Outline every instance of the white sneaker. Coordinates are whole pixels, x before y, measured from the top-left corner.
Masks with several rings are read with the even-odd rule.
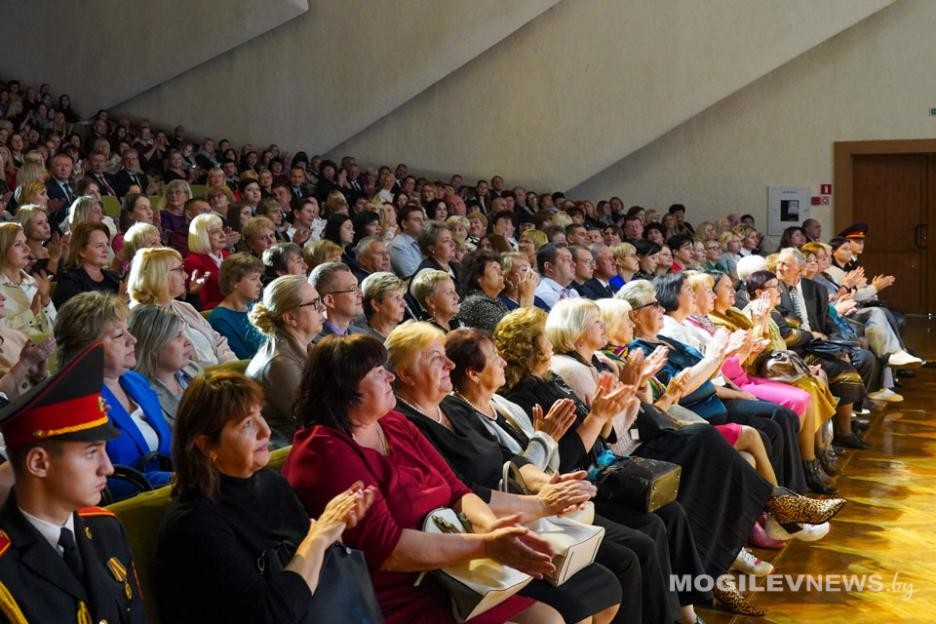
[[[894,402],[901,402],[904,400],[903,396],[887,388],[882,388],[881,390],[868,394],[868,398],[875,401]]]
[[[773,539],[781,541],[787,541],[791,539],[806,542],[814,542],[819,540],[827,535],[831,528],[829,522],[818,524],[797,524],[801,529],[793,533],[786,531],[772,516],[768,515],[764,528],[767,535]]]
[[[921,359],[914,356],[903,350],[900,350],[890,355],[887,361],[887,366],[896,369],[906,369],[919,368],[924,363]]]
[[[774,571],[774,567],[771,563],[761,560],[754,555],[746,548],[742,548],[735,560],[732,564],[730,569],[739,571],[752,576],[761,577],[769,575]]]

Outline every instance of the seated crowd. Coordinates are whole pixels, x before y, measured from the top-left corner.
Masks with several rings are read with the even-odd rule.
[[[430,572],[486,557],[534,579],[470,622],[702,622],[693,607],[715,598],[736,614],[763,615],[734,585],[730,571],[763,577],[774,569],[746,547],[781,549],[788,540],[819,541],[846,500],[805,495],[834,495],[839,456],[863,447],[871,402],[897,402],[900,371],[923,364],[902,342],[903,317],[879,299],[894,277],[866,275],[859,261],[868,229],[859,223],[825,242],[815,219],[787,230],[772,254],[749,214],[691,226],[681,203],[662,214],[612,198],[595,203],[508,186],[500,175],[467,186],[459,174],[443,181],[415,177],[404,164],[364,169],[350,156],[334,161],[206,138],[194,143],[180,125],[169,133],[102,112],[82,123],[67,98],[11,81],[0,93],[0,160],[4,202],[0,238],[0,382],[5,491],[10,492],[3,511],[0,580],[9,590],[0,610],[38,621],[91,620],[142,621],[141,595],[128,548],[98,562],[90,530],[123,538],[96,505],[169,484],[173,500],[160,529],[153,572],[163,622],[455,622],[447,590]],[[603,467],[632,456],[672,463],[683,471],[676,498],[651,511],[598,477]],[[540,520],[570,513],[604,530],[594,561],[557,585],[555,548],[536,532]],[[35,536],[49,539],[48,565],[77,588],[65,599],[43,600],[42,585],[20,575],[18,547]],[[71,494],[64,462],[93,448],[95,488]],[[470,532],[429,532],[425,517],[439,507],[455,508]],[[120,583],[122,614],[116,617],[96,585],[102,574]],[[719,578],[712,592],[671,587],[672,574]],[[362,552],[366,578],[338,575],[341,553]],[[63,408],[71,394],[93,392],[102,407]],[[291,446],[281,473],[266,467],[272,450]],[[84,563],[71,567],[76,538]],[[69,415],[49,426],[50,410]]]

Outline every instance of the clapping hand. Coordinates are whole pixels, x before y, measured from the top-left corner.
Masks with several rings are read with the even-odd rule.
[[[548,412],[544,415],[541,405],[533,405],[533,417],[535,430],[545,433],[555,440],[559,440],[564,436],[568,429],[575,421],[576,417],[575,404],[571,399],[561,399],[553,403]]]
[[[571,512],[595,496],[597,491],[594,485],[585,479],[586,471],[578,471],[573,473],[561,474],[555,474],[536,494],[542,506],[544,516],[555,515]]]
[[[363,517],[374,501],[376,494],[376,489],[372,486],[364,487],[362,482],[357,481],[351,487],[334,497],[326,506],[319,518],[310,520],[310,527],[309,532],[322,536],[330,543],[338,540],[345,528],[354,528]]]
[[[197,294],[202,289],[208,278],[208,273],[202,274],[196,268],[191,274],[189,283],[188,292],[193,295]]]
[[[525,527],[517,525],[521,518],[521,514],[515,514],[497,520],[484,537],[485,553],[487,557],[539,579],[556,571],[551,559],[555,554],[550,544]]]
[[[664,403],[668,402],[671,405],[677,403],[683,398],[686,393],[690,376],[690,370],[684,370],[671,378],[664,393],[659,399],[663,400],[665,399]]]
[[[895,280],[895,276],[876,275],[872,280],[871,285],[879,292],[884,289],[894,284]]]

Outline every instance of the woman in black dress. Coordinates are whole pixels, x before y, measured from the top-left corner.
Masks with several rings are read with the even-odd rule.
[[[173,454],[177,472],[172,494],[175,499],[164,520],[157,546],[157,586],[162,599],[160,606],[162,622],[201,622],[307,623],[317,621],[314,598],[323,574],[329,547],[362,518],[374,500],[374,490],[357,484],[331,500],[317,520],[312,521],[283,476],[267,467],[270,430],[259,411],[263,401],[261,387],[240,374],[223,370],[209,377],[197,376],[184,396],[177,413]],[[259,563],[272,549],[283,569],[265,574]],[[350,603],[342,622],[374,622],[354,616]],[[360,589],[373,598],[370,582]]]

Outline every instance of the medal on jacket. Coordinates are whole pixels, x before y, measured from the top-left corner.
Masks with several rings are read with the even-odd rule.
[[[80,600],[78,603],[78,610],[76,616],[76,620],[77,624],[93,624],[90,612],[85,602]]]
[[[117,557],[111,557],[107,562],[107,566],[117,582],[123,584],[125,594],[128,600],[132,598],[132,588],[128,580],[127,570]]]

